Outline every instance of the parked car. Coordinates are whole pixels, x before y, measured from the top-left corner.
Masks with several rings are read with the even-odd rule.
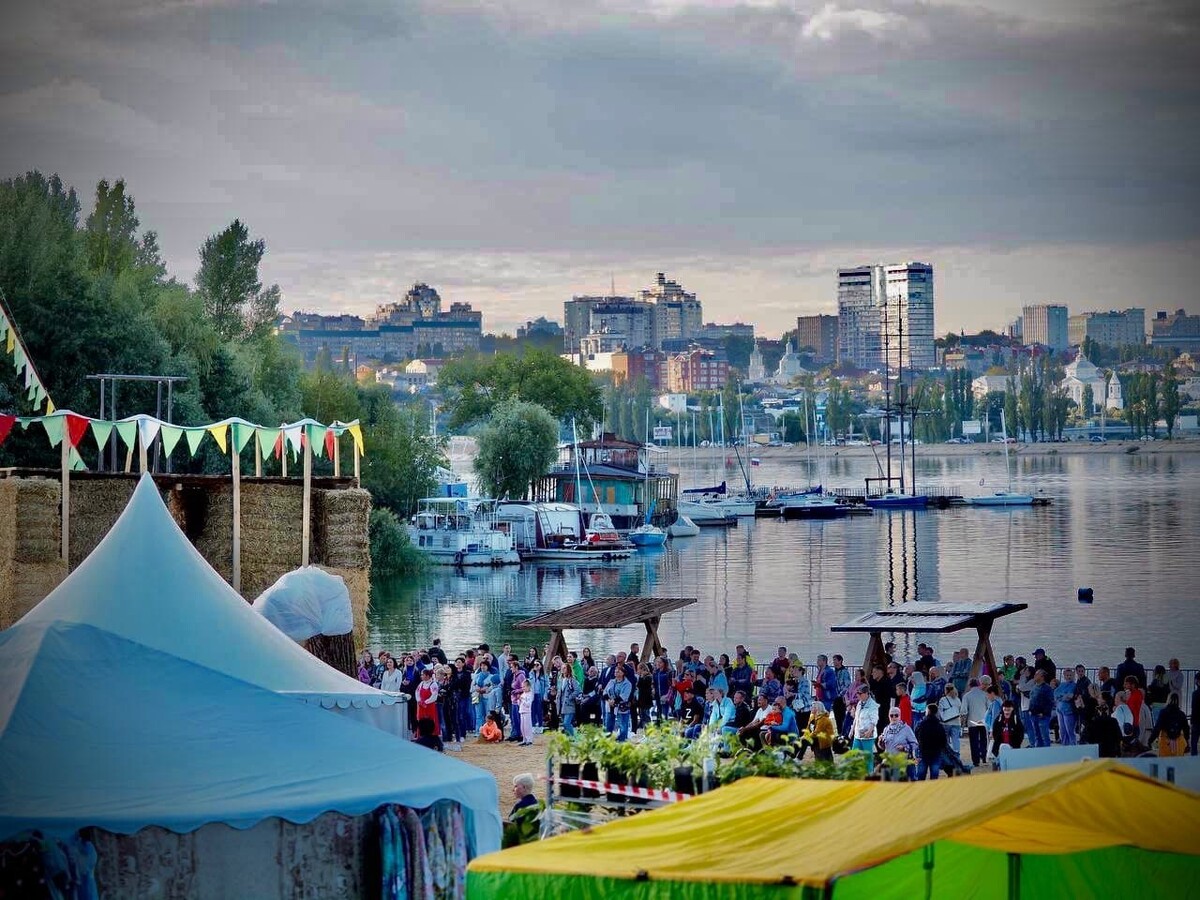
[[[1107,443],[1107,438],[1101,435],[1093,435],[1088,439],[1092,443],[1099,443],[1097,444]]]

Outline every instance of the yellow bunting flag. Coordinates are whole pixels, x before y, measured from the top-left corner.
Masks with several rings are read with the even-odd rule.
[[[228,449],[227,442],[228,424],[218,424],[210,427],[206,429],[218,444],[223,454],[227,453]]]
[[[352,436],[356,446],[360,455],[365,455],[364,450],[364,440],[361,424],[354,424],[349,426],[348,431]]]

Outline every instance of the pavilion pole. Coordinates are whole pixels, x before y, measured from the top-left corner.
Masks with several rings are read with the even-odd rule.
[[[311,511],[312,453],[311,442],[308,426],[304,426],[302,433],[303,468],[302,541],[302,566],[310,565]]]
[[[241,592],[241,507],[240,484],[240,454],[238,453],[236,436],[230,434],[230,449],[232,488],[232,576],[231,583],[235,591]]]
[[[70,449],[69,430],[64,419],[63,437],[61,443],[61,557],[63,562],[69,566],[70,524]]]

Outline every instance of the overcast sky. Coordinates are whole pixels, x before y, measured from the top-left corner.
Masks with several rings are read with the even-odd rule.
[[[1065,302],[1074,310],[1130,306],[1200,312],[1197,119],[1200,114],[1200,19],[1188,3],[1089,0],[884,2],[804,0],[379,0],[41,0],[5,14],[0,36],[0,175],[56,170],[89,201],[97,178],[126,178],[144,226],[158,230],[172,272],[190,281],[202,239],[238,216],[269,244],[264,279],[281,283],[286,309],[368,311],[420,279],[483,309],[485,330],[507,330],[537,314],[562,319],[562,301],[577,293],[635,292],[663,270],[699,295],[709,321],[757,321],[761,334],[779,334],[800,314],[835,310],[836,266],[914,258],[934,263],[938,332],[1004,325],[1027,302]]]

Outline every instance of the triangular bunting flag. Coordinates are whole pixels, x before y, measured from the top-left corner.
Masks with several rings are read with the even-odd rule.
[[[69,452],[69,467],[71,471],[82,471],[88,469],[82,458],[76,450],[73,447]]]
[[[172,453],[182,437],[184,429],[163,423],[161,427],[160,432],[162,440],[162,444],[165,455],[169,457]]]
[[[2,444],[11,431],[16,421],[16,417],[12,415],[0,414],[0,444]]]
[[[190,456],[195,456],[199,446],[207,432],[203,427],[198,428],[188,428],[184,429],[186,436]]]
[[[15,347],[15,332],[11,329],[9,329],[6,338],[6,350],[9,354],[13,354]]]
[[[334,455],[337,438],[334,432],[334,429],[331,428],[326,431],[324,442],[324,447],[326,456],[332,459]]]
[[[78,447],[79,443],[87,432],[90,422],[86,417],[75,415],[67,415],[66,420],[67,434],[70,446],[73,448]]]
[[[22,373],[26,367],[26,360],[23,349],[20,344],[16,344],[11,350],[15,368],[18,374]],[[26,387],[28,383],[26,380]],[[11,332],[10,339],[11,341]]]
[[[227,436],[229,428],[228,424],[221,424],[208,427],[207,430],[218,444],[223,454],[228,452],[227,440]]]
[[[103,450],[107,444],[113,429],[113,423],[104,421],[94,420],[91,423],[92,433],[99,450]]]
[[[41,423],[49,439],[51,447],[56,447],[63,440],[64,434],[64,418],[56,416],[41,419]]]
[[[137,421],[141,446],[147,448],[151,447],[159,432],[161,424],[159,420],[149,417],[140,417]]]
[[[316,425],[307,425],[306,429],[308,441],[316,457],[320,458],[324,455],[326,427]]]
[[[358,449],[359,455],[365,455],[363,434],[361,425],[357,424],[352,424],[348,429],[353,438]]]
[[[126,421],[124,422],[117,422],[115,425],[116,431],[127,448],[133,448],[135,444],[137,431],[137,421]]]
[[[302,449],[302,432],[303,430],[301,426],[296,426],[284,430],[287,442],[290,446],[292,450],[293,456]]]
[[[259,444],[260,452],[263,458],[268,458],[274,455],[278,455],[278,447],[282,437],[280,429],[261,427],[257,431],[257,439]]]
[[[254,426],[248,424],[236,423],[232,423],[232,433],[233,445],[237,453],[240,454],[254,434]]]
[[[46,415],[51,415],[55,412],[56,408],[52,401],[47,397],[46,404]]]

